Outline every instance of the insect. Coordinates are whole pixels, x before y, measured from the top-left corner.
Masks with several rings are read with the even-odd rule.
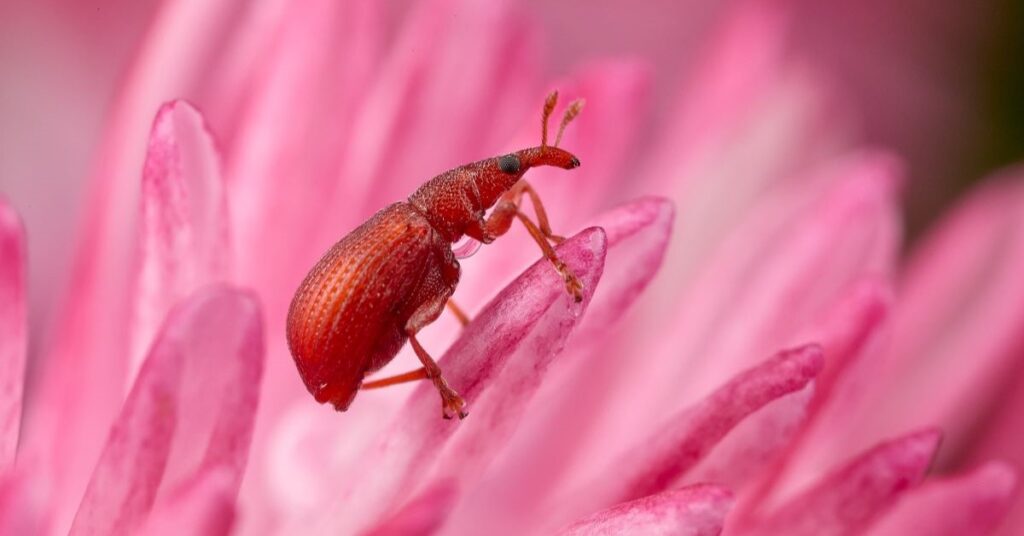
[[[291,302],[286,328],[289,347],[305,385],[319,403],[330,403],[339,411],[347,410],[360,389],[370,389],[423,379],[429,379],[440,393],[443,418],[467,417],[465,400],[447,383],[438,365],[417,340],[417,333],[438,318],[447,305],[465,326],[469,319],[450,300],[462,271],[451,246],[465,235],[487,245],[508,231],[514,219],[519,219],[565,282],[567,291],[577,302],[582,300],[582,284],[551,247],[565,239],[552,233],[542,204],[535,190],[521,177],[532,167],[553,166],[571,170],[581,164],[573,154],[557,147],[567,125],[579,114],[584,101],[577,100],[568,105],[553,145],[547,143],[548,121],[557,103],[557,91],[548,95],[543,106],[541,145],[467,164],[433,177],[404,201],[385,207],[330,248],[306,276]],[[423,367],[407,373],[363,383],[365,378],[391,361],[408,339]],[[524,194],[530,198],[537,222],[532,221],[520,208]]]

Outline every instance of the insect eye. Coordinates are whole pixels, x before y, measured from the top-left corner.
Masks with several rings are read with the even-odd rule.
[[[498,162],[498,166],[501,171],[508,174],[516,174],[520,169],[521,163],[519,158],[513,154],[509,154],[499,158]]]

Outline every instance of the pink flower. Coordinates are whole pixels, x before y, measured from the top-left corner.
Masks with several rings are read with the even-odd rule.
[[[1010,169],[970,194],[903,258],[899,203],[902,167],[898,157],[856,143],[855,115],[815,63],[788,49],[789,7],[742,1],[725,12],[652,135],[643,119],[651,91],[651,70],[634,60],[605,60],[576,68],[559,80],[544,79],[535,22],[502,3],[418,3],[389,40],[380,3],[319,1],[292,3],[163,4],[123,86],[99,152],[69,291],[27,389],[23,389],[27,351],[25,228],[7,201],[0,205],[0,531],[8,533],[315,534],[547,534],[987,534],[1024,528],[1024,504],[1014,495],[1024,439],[1014,422],[1024,404],[1020,335],[1024,330],[1024,172]],[[425,331],[422,340],[472,409],[465,422],[443,421],[430,384],[363,392],[346,414],[315,404],[298,377],[284,341],[285,310],[300,279],[328,246],[384,204],[404,197],[429,176],[464,162],[536,143],[540,98],[552,86],[589,103],[563,142],[584,164],[574,172],[531,171],[558,232],[575,230],[558,252],[586,285],[583,304],[570,303],[561,281],[519,229],[467,260],[456,298],[475,317],[464,330],[445,317]],[[396,372],[412,366],[405,352],[391,365]]]

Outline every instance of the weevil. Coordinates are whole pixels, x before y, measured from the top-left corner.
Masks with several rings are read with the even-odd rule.
[[[446,381],[440,368],[416,338],[418,333],[439,317],[447,305],[464,325],[469,320],[451,300],[462,271],[451,246],[465,236],[487,245],[508,231],[514,219],[520,220],[565,283],[566,289],[575,301],[582,301],[582,283],[558,256],[552,245],[565,240],[552,232],[543,206],[535,190],[522,177],[532,167],[553,166],[571,170],[581,165],[576,156],[558,147],[566,126],[579,114],[584,101],[577,100],[568,105],[553,145],[548,145],[548,123],[557,103],[557,91],[546,97],[541,120],[541,145],[453,168],[427,181],[405,201],[391,204],[349,233],[328,250],[300,284],[289,309],[286,328],[289,347],[305,386],[319,403],[330,403],[339,411],[346,411],[359,391],[426,379],[431,381],[440,393],[443,418],[466,417],[466,402]],[[423,366],[413,371],[369,382],[365,379],[391,361],[408,340]],[[536,223],[520,209],[524,195],[531,199]]]

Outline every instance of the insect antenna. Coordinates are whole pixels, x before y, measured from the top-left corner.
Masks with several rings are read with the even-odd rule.
[[[576,99],[567,108],[560,125],[555,141],[554,146],[557,147],[561,140],[564,132],[567,125],[577,117],[582,109],[585,103],[584,99]]]
[[[549,118],[552,114],[558,99],[558,91],[553,91],[546,97],[543,109],[542,118],[542,135],[541,146],[544,147],[547,145],[547,135]]]

